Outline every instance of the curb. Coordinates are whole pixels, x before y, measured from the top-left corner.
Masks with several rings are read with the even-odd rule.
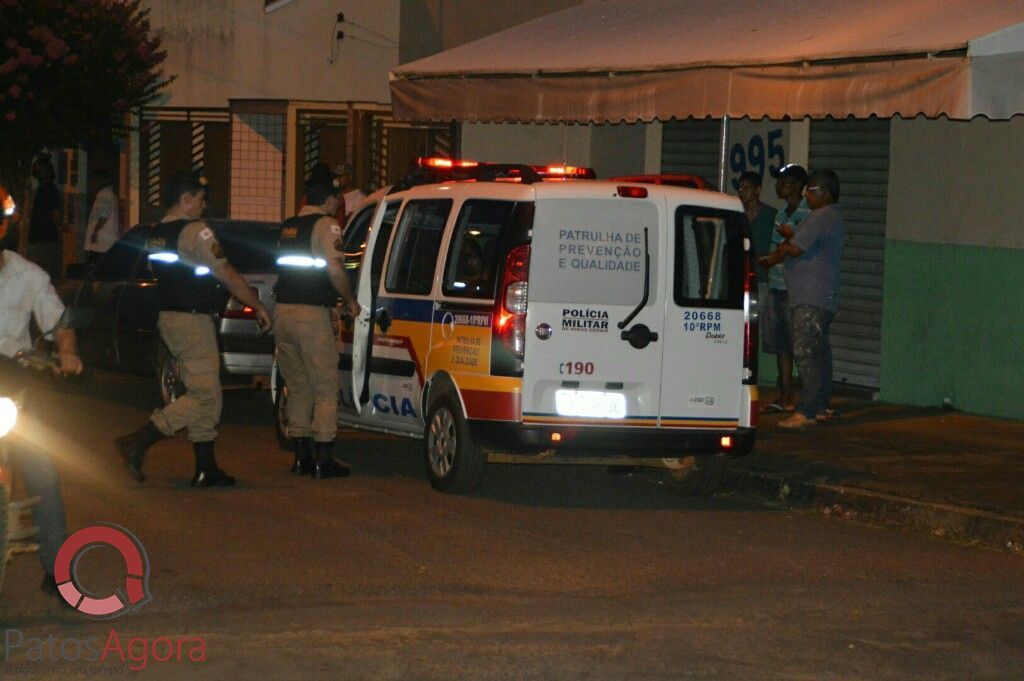
[[[969,507],[929,502],[862,489],[800,480],[792,477],[731,467],[725,474],[722,483],[730,489],[754,494],[795,507],[818,507],[824,514],[929,535],[943,540],[981,545],[1024,556],[1024,519],[1002,515]]]

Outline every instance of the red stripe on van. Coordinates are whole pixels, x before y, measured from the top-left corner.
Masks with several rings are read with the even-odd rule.
[[[519,393],[486,391],[463,389],[461,392],[469,419],[484,419],[493,420],[516,421],[520,419],[521,409],[521,397]]]

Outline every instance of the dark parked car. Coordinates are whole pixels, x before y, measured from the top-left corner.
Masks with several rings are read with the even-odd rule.
[[[79,332],[80,351],[86,365],[157,377],[164,402],[172,401],[182,390],[178,367],[157,333],[157,283],[150,268],[144,246],[144,228],[137,228],[124,234],[94,267],[75,265],[69,269],[68,280],[61,289],[66,302],[93,308],[96,320],[91,327]],[[216,319],[222,364],[222,375],[227,379],[253,382],[255,377],[269,376],[273,362],[274,342],[271,334],[260,334],[254,312],[230,296],[225,288],[223,293],[224,305]],[[279,226],[275,223],[231,220],[206,220],[217,236],[228,259],[258,293],[269,312],[273,310],[272,288],[276,281],[274,265]]]

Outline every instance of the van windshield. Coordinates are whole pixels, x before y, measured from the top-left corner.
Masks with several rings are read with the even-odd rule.
[[[647,231],[647,250],[652,264],[658,261],[658,214],[656,206],[648,201],[632,200],[538,200],[536,207],[531,265],[530,298],[542,302],[563,302],[614,305],[635,305],[642,299],[645,277],[645,227]],[[658,286],[657,267],[651,267],[650,291],[656,291]]]

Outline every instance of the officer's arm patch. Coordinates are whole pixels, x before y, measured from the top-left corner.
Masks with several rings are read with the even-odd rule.
[[[332,223],[329,228],[331,233],[336,235],[340,235],[341,233],[341,229],[338,223]]]
[[[214,235],[212,230],[209,227],[202,229],[199,235],[203,240],[207,240],[211,239]]]

